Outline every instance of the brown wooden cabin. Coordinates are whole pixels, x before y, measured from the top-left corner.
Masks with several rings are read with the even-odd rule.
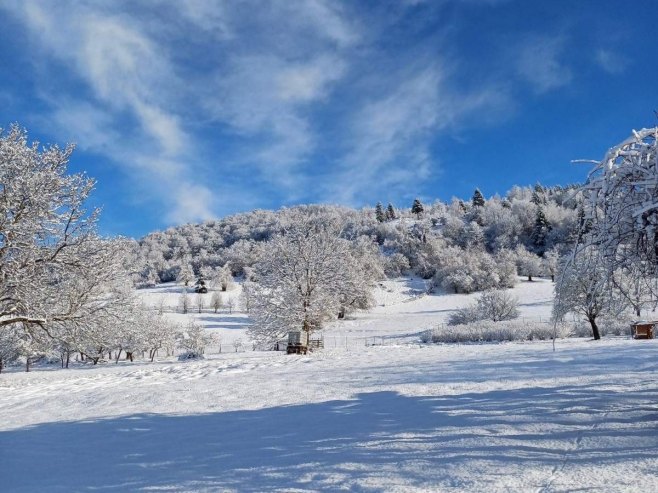
[[[656,327],[658,324],[658,322],[654,321],[638,321],[631,324],[631,334],[633,339],[652,339],[655,337]]]

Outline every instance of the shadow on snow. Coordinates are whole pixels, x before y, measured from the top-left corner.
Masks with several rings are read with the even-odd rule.
[[[526,466],[541,470],[544,480],[567,460],[574,466],[624,465],[653,455],[658,447],[655,407],[646,403],[655,403],[658,396],[655,386],[633,392],[615,391],[603,386],[573,386],[550,388],[540,387],[434,397],[407,397],[391,391],[359,394],[356,399],[197,415],[170,415],[142,414],[106,419],[48,423],[0,433],[0,473],[3,491],[119,491],[144,489],[269,491],[279,489],[306,489],[370,491],[398,485],[439,488],[487,483],[490,477],[513,473],[523,475]]]

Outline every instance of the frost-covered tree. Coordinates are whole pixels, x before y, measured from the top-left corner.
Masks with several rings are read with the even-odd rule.
[[[542,260],[543,268],[544,273],[551,277],[551,281],[555,282],[555,277],[558,268],[560,255],[557,249],[551,249],[545,253]]]
[[[215,284],[223,291],[227,291],[233,284],[233,279],[230,267],[228,263],[216,271],[216,279]]]
[[[178,302],[178,306],[180,310],[183,314],[187,314],[191,306],[191,302],[190,297],[187,291],[187,289],[182,289],[184,290],[180,293]]]
[[[82,174],[67,174],[67,165],[74,147],[69,146],[64,149],[55,146],[43,148],[37,143],[29,144],[27,132],[14,125],[6,132],[0,131],[0,264],[2,272],[0,279],[0,331],[15,324],[23,324],[28,332],[39,329],[47,331],[55,324],[73,323],[80,324],[97,316],[98,307],[111,303],[111,299],[104,300],[104,288],[114,279],[125,274],[123,262],[125,253],[118,243],[99,238],[94,231],[98,210],[86,211],[85,204],[95,182]]]
[[[653,270],[658,263],[658,127],[633,132],[632,136],[609,150],[602,161],[597,163],[594,169],[590,174],[585,189],[586,197],[584,218],[591,226],[591,231],[586,240],[587,244],[595,246],[601,254],[604,260],[614,267],[624,264],[638,263]]]
[[[569,312],[581,314],[585,316],[591,327],[594,340],[600,339],[600,332],[596,321],[602,314],[614,314],[619,311],[608,283],[609,272],[602,256],[595,248],[588,247],[579,251],[576,255],[566,256],[560,266],[555,287],[556,291],[554,300],[553,315],[559,321]]]
[[[515,251],[518,271],[520,275],[527,276],[528,281],[533,281],[533,277],[541,275],[542,269],[541,259],[533,253],[526,250],[523,246],[519,245]]]
[[[177,281],[183,282],[186,287],[195,279],[195,276],[193,268],[190,262],[185,259],[181,264],[177,277]]]
[[[204,295],[201,293],[197,293],[194,301],[198,311],[198,313],[202,313],[203,310],[206,306]]]
[[[223,306],[222,295],[218,292],[213,292],[210,304],[216,314]]]
[[[243,282],[242,287],[242,291],[240,297],[240,303],[243,311],[248,314],[250,313],[253,304],[254,290],[254,282],[248,280]]]
[[[503,290],[491,290],[481,294],[477,302],[477,308],[483,319],[486,319],[495,322],[515,319],[519,317],[518,304],[518,299],[507,291]]]
[[[202,358],[206,348],[208,346],[214,342],[214,338],[212,334],[208,333],[203,327],[192,321],[177,335],[177,346],[183,350],[183,354],[178,359],[193,359]]]
[[[278,339],[291,330],[302,330],[310,333],[320,329],[325,321],[336,317],[344,303],[358,295],[354,289],[370,290],[357,277],[363,275],[363,270],[355,268],[356,261],[351,251],[350,242],[341,237],[341,231],[337,223],[321,215],[297,213],[290,216],[290,222],[284,232],[276,236],[264,247],[262,260],[255,268],[257,283],[254,290],[252,313],[255,322],[249,329],[250,336],[257,344],[264,344]]]
[[[19,330],[20,332],[19,324],[15,324],[13,325],[5,326],[3,330],[0,330],[0,374],[4,368],[13,363],[20,357],[20,342]]]
[[[475,303],[457,310],[450,314],[448,321],[448,325],[463,325],[468,324],[482,320],[489,320],[493,322],[512,320],[519,317],[518,304],[518,299],[505,290],[489,290],[481,294]]]

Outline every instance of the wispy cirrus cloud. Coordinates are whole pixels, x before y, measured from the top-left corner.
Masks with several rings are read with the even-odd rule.
[[[617,75],[623,73],[629,65],[629,61],[614,51],[607,49],[598,49],[595,54],[594,60],[601,69],[610,74]]]
[[[78,141],[80,150],[105,157],[122,176],[126,195],[163,225],[204,219],[238,210],[320,200],[358,205],[392,194],[398,197],[424,189],[441,174],[441,159],[436,150],[444,141],[468,143],[470,129],[503,123],[530,98],[536,101],[580,80],[572,48],[572,24],[545,23],[510,34],[508,26],[528,13],[508,0],[456,0],[367,3],[326,0],[237,0],[189,0],[181,3],[164,0],[62,0],[56,7],[43,0],[5,0],[0,7],[19,28],[22,41],[6,50],[32,62],[34,92],[8,96],[17,108],[22,97],[38,126],[56,139]],[[612,50],[599,50],[593,61],[613,75],[623,65]],[[502,23],[491,16],[503,12]]]
[[[516,68],[519,75],[528,82],[537,93],[544,93],[568,85],[572,80],[573,76],[572,71],[562,58],[566,47],[567,40],[563,35],[557,36],[530,36],[521,42],[517,55]]]

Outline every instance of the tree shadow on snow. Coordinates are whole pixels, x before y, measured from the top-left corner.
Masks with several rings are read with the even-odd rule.
[[[0,473],[3,491],[131,491],[144,489],[266,491],[295,489],[373,491],[398,485],[442,489],[457,485],[467,488],[475,482],[486,484],[486,475],[502,475],[531,465],[547,473],[564,464],[567,450],[570,464],[628,464],[655,453],[658,446],[655,424],[658,418],[655,408],[644,404],[656,400],[656,390],[620,393],[583,386],[568,386],[556,388],[535,388],[433,397],[408,397],[390,391],[359,394],[356,399],[197,415],[168,415],[142,414],[106,419],[48,423],[0,433]],[[542,424],[553,430],[546,433]]]

